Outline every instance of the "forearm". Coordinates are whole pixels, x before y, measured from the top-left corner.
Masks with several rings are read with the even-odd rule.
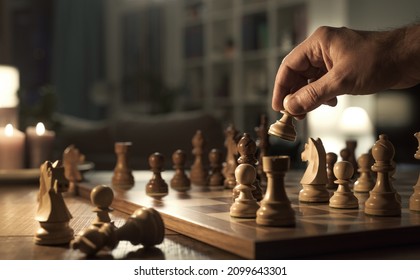
[[[420,24],[415,24],[398,29],[393,32],[398,33],[391,36],[395,36],[395,41],[394,43],[397,66],[396,72],[397,70],[401,76],[399,82],[391,88],[404,88],[413,86],[420,83]]]

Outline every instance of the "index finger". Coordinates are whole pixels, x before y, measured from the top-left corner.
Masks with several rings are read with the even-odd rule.
[[[319,50],[319,48],[313,40],[310,40],[310,37],[291,51],[283,60],[278,70],[276,77],[273,91],[272,106],[274,110],[279,111],[284,109],[284,105],[283,103],[285,96],[298,90],[307,84],[309,79],[317,79],[324,74],[325,74],[326,70],[325,64],[322,56],[315,50]]]

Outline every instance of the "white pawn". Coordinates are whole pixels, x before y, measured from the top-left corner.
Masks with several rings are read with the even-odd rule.
[[[256,213],[259,208],[257,201],[253,196],[251,192],[255,190],[255,188],[252,184],[256,178],[256,168],[249,164],[240,164],[235,170],[235,178],[238,183],[234,190],[240,193],[230,208],[230,216],[240,218],[256,218]]]
[[[329,202],[329,206],[333,208],[352,209],[358,208],[358,200],[351,190],[349,184],[353,175],[354,171],[353,165],[347,161],[340,161],[334,165],[334,175],[338,179],[334,182],[338,184],[337,190],[334,193]]]
[[[108,213],[114,211],[110,207],[112,203],[114,198],[114,194],[111,188],[105,185],[98,185],[91,191],[90,195],[91,203],[96,206],[93,210],[97,216],[95,220],[94,220],[92,224],[97,227],[101,227],[105,223],[111,223],[111,219]]]
[[[371,169],[372,164],[373,166],[373,160],[372,156],[368,153],[365,153],[360,156],[357,161],[358,165],[358,170],[360,175],[354,184],[354,188],[353,188],[355,192],[366,193],[370,192],[373,188],[375,184],[372,174]]]

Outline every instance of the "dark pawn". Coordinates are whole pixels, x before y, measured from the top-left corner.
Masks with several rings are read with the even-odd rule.
[[[168,186],[166,182],[162,179],[161,172],[163,171],[164,161],[164,156],[160,153],[156,152],[149,156],[149,165],[153,173],[152,177],[146,186],[146,194],[154,198],[160,199],[168,194]]]
[[[173,167],[175,171],[175,173],[173,177],[170,182],[171,188],[172,188],[177,191],[181,192],[185,192],[191,189],[191,184],[190,180],[186,174],[185,171],[186,155],[185,151],[181,150],[176,150],[172,155]]]
[[[334,181],[338,179],[335,176],[333,171],[335,163],[337,162],[338,158],[337,154],[333,153],[334,152],[330,152],[326,154],[327,172],[328,181],[327,186],[328,189],[337,189],[338,185],[338,184]]]
[[[223,169],[222,162],[222,153],[220,150],[216,149],[212,149],[209,154],[210,169],[209,173],[208,184],[211,190],[212,189],[224,188],[224,179],[225,179],[222,173],[222,167]]]

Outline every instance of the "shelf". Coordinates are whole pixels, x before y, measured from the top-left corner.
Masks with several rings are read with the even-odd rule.
[[[248,61],[263,60],[268,58],[268,52],[265,50],[267,49],[259,49],[261,50],[256,50],[243,52],[243,53],[242,57],[245,62]]]
[[[185,64],[186,68],[191,68],[204,67],[205,63],[203,58],[202,57],[199,57],[195,58],[189,58],[185,60]]]
[[[189,47],[185,54],[186,85],[188,90],[187,101],[192,104],[197,104],[201,102],[203,109],[219,117],[223,122],[234,123],[237,129],[244,131],[252,128],[259,120],[259,116],[263,113],[267,113],[271,106],[271,93],[277,68],[284,56],[306,36],[306,1],[276,0],[237,0],[233,1],[219,0],[191,0],[193,6],[189,10],[194,16],[188,18],[183,27]],[[195,12],[197,8],[193,5],[198,5],[198,16]]]
[[[184,31],[184,54],[187,59],[192,58],[203,57],[204,55],[204,27],[202,24],[198,24],[200,25],[187,26]]]
[[[256,14],[247,15],[243,15],[241,24],[242,30],[242,51],[250,51],[264,49],[268,48],[268,21],[266,13],[261,12]]]
[[[267,6],[267,1],[265,0],[254,0],[252,1],[243,1],[243,13],[246,14],[252,14],[266,12]]]

